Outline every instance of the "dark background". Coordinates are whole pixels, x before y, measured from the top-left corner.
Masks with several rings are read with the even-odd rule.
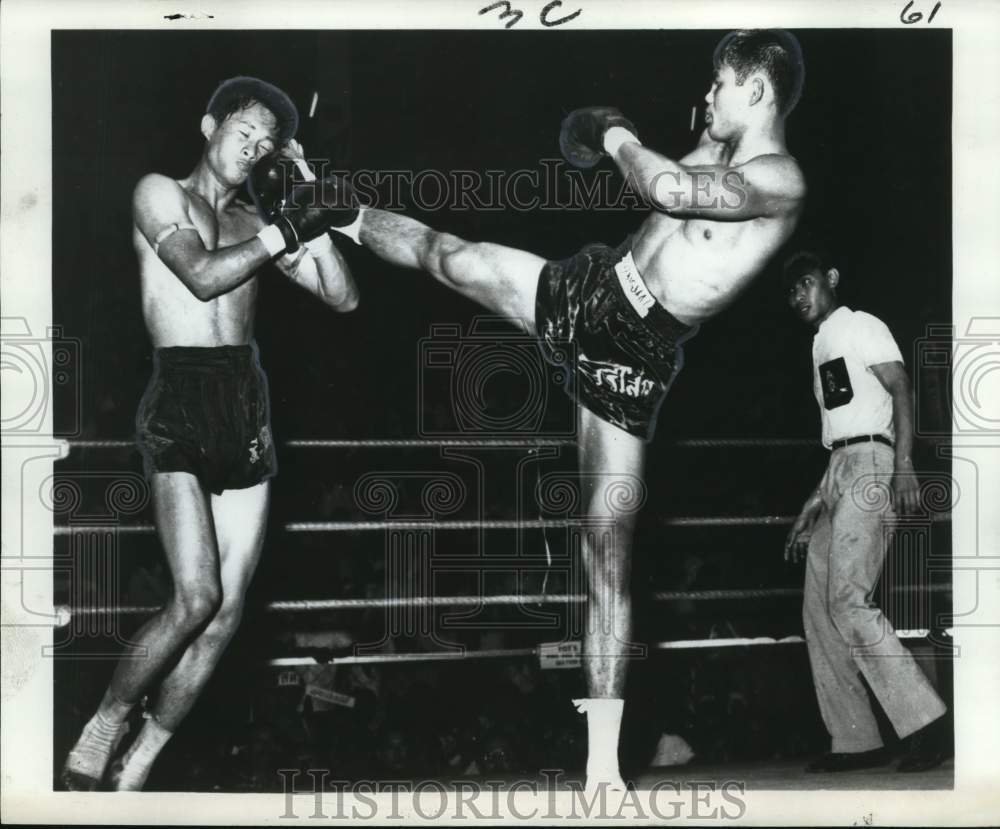
[[[538,169],[539,159],[558,157],[558,123],[575,107],[606,102],[619,107],[636,123],[645,144],[677,158],[697,139],[689,129],[691,107],[698,103],[700,124],[714,46],[724,32],[197,32],[54,32],[53,37],[53,317],[64,336],[79,339],[78,395],[57,397],[56,431],[82,438],[128,438],[153,361],[141,314],[137,265],[131,246],[130,196],[137,179],[151,170],[179,178],[191,172],[204,145],[198,122],[217,82],[239,73],[260,76],[285,89],[301,107],[306,153],[345,169]],[[928,326],[951,320],[951,35],[948,31],[797,30],[808,67],[803,98],[788,122],[787,144],[805,172],[810,191],[801,230],[828,243],[841,266],[843,301],[880,317],[890,326],[910,367]],[[657,521],[675,515],[792,515],[819,478],[827,456],[818,446],[819,416],[811,391],[810,332],[790,314],[779,287],[777,258],[733,306],[705,325],[686,348],[686,364],[664,405],[648,459],[648,500],[637,542],[636,581],[651,589],[800,586],[801,571],[780,562],[784,527],[666,531]],[[361,286],[362,304],[353,314],[337,315],[272,271],[263,276],[255,332],[269,377],[276,439],[418,436],[418,346],[435,322],[468,323],[480,310],[419,273],[396,270],[350,242],[337,240]],[[250,596],[251,606],[282,597],[349,595],[386,583],[380,538],[351,536],[289,537],[273,529],[285,521],[359,518],[351,488],[365,471],[411,468],[470,469],[432,453],[285,450],[276,484],[269,545]],[[444,211],[421,216],[437,228],[561,259],[592,240],[615,244],[640,223],[642,211]],[[797,599],[760,606],[713,605],[667,612],[638,600],[639,630],[651,637],[706,634],[722,618],[741,635],[800,633]],[[684,449],[671,443],[683,437],[809,437],[818,447]],[[949,431],[946,380],[916,372],[922,424]],[[135,451],[75,450],[61,474],[141,468]],[[226,664],[248,671],[240,660],[279,653],[249,637],[272,636],[275,618],[250,614]],[[91,665],[63,680],[82,712],[93,708],[111,668]],[[156,569],[156,541],[132,536],[121,540],[123,592],[138,568]],[[939,469],[931,441],[917,444],[917,468]],[[809,680],[803,651],[776,669]],[[802,733],[817,733],[814,701],[806,697]],[[487,517],[504,517],[511,501],[499,491]],[[937,532],[934,555],[948,554],[948,532]],[[476,541],[457,533],[441,541],[442,549]],[[316,117],[305,119],[313,90],[320,92]],[[553,387],[551,407],[567,406]]]

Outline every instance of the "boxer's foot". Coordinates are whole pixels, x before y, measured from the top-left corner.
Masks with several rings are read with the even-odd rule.
[[[62,783],[68,791],[94,791],[101,782],[108,760],[128,730],[128,725],[124,721],[116,722],[108,718],[99,710],[84,728],[80,737],[68,756],[60,776]]]

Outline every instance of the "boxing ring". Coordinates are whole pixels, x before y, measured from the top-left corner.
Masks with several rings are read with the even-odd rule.
[[[804,758],[712,768],[698,763],[662,769],[670,780],[743,779],[749,788],[768,789],[933,789],[953,786],[953,762],[924,773],[897,775],[890,767],[857,772],[804,774]],[[273,599],[257,609],[265,613],[303,616],[311,613],[503,607],[581,606],[588,600],[584,592],[548,592],[513,592],[488,595],[420,595],[353,598]],[[383,519],[379,520],[291,521],[280,524],[281,533],[299,535],[372,533],[398,531],[443,532],[507,530],[520,531],[570,530],[583,524],[579,519]],[[261,670],[279,670],[321,665],[385,665],[515,659],[542,660],[553,643],[542,642],[531,646],[406,652],[334,654],[273,656],[259,661]],[[520,439],[385,439],[351,440],[303,439],[280,442],[285,449],[316,451],[343,449],[374,451],[395,449],[492,448],[534,451],[543,447],[574,447],[574,440],[558,438]],[[646,598],[653,603],[696,602],[716,606],[735,601],[761,602],[801,597],[803,592],[798,586],[718,589],[654,590]],[[801,634],[792,632],[782,636],[716,636],[676,639],[645,643],[651,651],[703,651],[730,648],[800,647],[806,642]],[[162,610],[162,605],[73,603],[56,604],[56,628],[76,627],[80,632],[97,630],[99,620],[117,616],[147,616]],[[717,528],[784,527],[796,520],[792,515],[694,516],[669,516],[657,522],[657,528]],[[671,447],[681,449],[730,449],[817,448],[814,439],[686,439],[669,442]],[[82,525],[56,523],[54,537],[114,534],[124,536],[155,536],[155,527],[148,523],[87,523]],[[900,639],[930,639],[938,644],[950,642],[951,630],[942,626],[895,630]],[[127,440],[68,440],[70,450],[135,450],[134,442]],[[951,584],[893,584],[886,589],[893,594],[951,594]],[[639,789],[664,777],[653,770],[632,778]],[[950,513],[930,511],[931,523],[950,522]]]

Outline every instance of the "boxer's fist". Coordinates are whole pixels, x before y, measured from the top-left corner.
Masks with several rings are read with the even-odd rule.
[[[260,217],[270,225],[280,213],[294,187],[304,182],[302,175],[292,158],[283,155],[269,154],[260,159],[252,168],[247,179],[247,188]]]
[[[589,168],[595,166],[605,153],[603,144],[605,133],[612,127],[622,127],[636,135],[636,128],[618,109],[611,107],[588,107],[573,111],[563,120],[560,135],[560,147],[564,158],[572,165],[579,168]]]
[[[330,176],[311,183],[301,184],[294,187],[278,209],[273,222],[280,230],[286,243],[286,253],[294,252],[301,244],[316,238],[331,228],[342,228],[353,224],[359,215],[360,205],[351,183],[343,176]]]

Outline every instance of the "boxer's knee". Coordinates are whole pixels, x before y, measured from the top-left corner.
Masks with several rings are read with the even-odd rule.
[[[213,645],[224,646],[232,639],[238,628],[242,617],[243,601],[223,601],[212,617],[202,636],[206,640]]]
[[[170,607],[175,624],[187,634],[202,628],[216,616],[222,604],[221,589],[213,582],[188,585],[177,588]]]

